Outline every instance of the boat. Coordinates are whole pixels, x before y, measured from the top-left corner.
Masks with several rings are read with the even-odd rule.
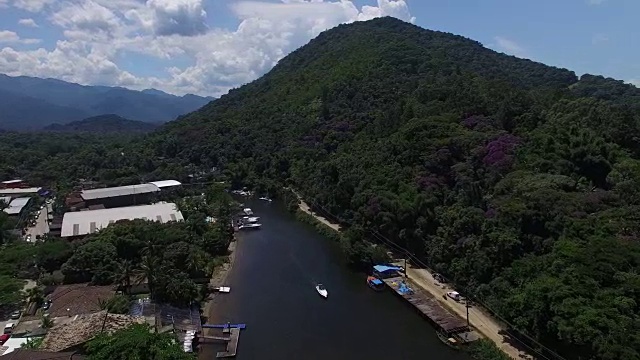
[[[243,211],[245,215],[249,216],[253,215],[253,212],[251,208],[244,208]]]
[[[319,294],[321,296],[326,299],[328,296],[328,292],[324,286],[325,285],[319,284],[316,285],[316,290]]]
[[[272,199],[271,199],[267,197],[263,196],[264,197],[260,197],[259,200],[267,201],[268,202],[272,202]]]
[[[380,291],[384,290],[385,285],[383,281],[374,276],[368,276],[367,281],[368,286],[374,290],[376,291]]]
[[[257,223],[260,219],[260,217],[252,217],[246,216],[242,218],[244,224],[245,223]]]
[[[461,348],[460,347],[458,341],[454,338],[449,336],[442,331],[436,331],[436,333],[439,339],[446,345],[452,348],[457,350]]]

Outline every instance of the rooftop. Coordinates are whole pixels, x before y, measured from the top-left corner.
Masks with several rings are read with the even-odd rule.
[[[0,195],[11,195],[28,194],[32,193],[35,194],[39,192],[42,188],[40,187],[33,187],[29,188],[16,188],[4,189],[0,189]]]
[[[133,317],[128,315],[112,314],[103,311],[91,314],[79,316],[71,321],[57,325],[50,329],[47,335],[44,339],[40,348],[41,350],[56,351],[62,351],[84,343],[90,340],[103,331],[110,332],[116,331],[125,328],[134,323],[143,323],[145,318],[139,317]]]
[[[85,200],[89,200],[107,198],[123,196],[156,192],[160,191],[159,187],[153,184],[149,183],[147,184],[141,184],[106,188],[102,188],[86,190],[82,190],[81,197]]]
[[[126,220],[141,219],[157,221],[164,223],[171,221],[180,221],[184,220],[183,216],[174,203],[157,203],[159,204],[123,207],[107,209],[81,211],[75,212],[68,212],[64,214],[61,233],[61,237],[79,236],[97,232],[99,230],[119,220]]]
[[[182,185],[179,181],[175,180],[163,180],[159,181],[150,182],[151,185],[152,184],[158,187],[159,188],[170,187],[174,186],[178,186]]]
[[[90,286],[86,284],[60,285],[46,298],[52,300],[49,311],[50,317],[71,316],[96,312],[101,310],[99,302],[106,300],[114,295],[115,291],[113,286]]]
[[[37,350],[21,349],[16,349],[16,350],[7,355],[4,355],[2,360],[83,360],[87,357],[71,352],[53,352]]]
[[[11,197],[9,196],[0,196],[0,202],[2,202],[8,205],[11,201]]]
[[[15,215],[20,213],[24,207],[28,204],[31,199],[32,198],[26,197],[22,197],[20,198],[16,198],[11,201],[6,209],[4,209],[4,212],[10,215]]]
[[[16,180],[12,180],[2,181],[2,184],[9,185],[9,184],[13,184],[23,182],[23,180],[19,179],[14,179]]]

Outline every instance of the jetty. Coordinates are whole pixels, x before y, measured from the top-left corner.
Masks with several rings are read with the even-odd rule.
[[[202,335],[202,340],[209,340],[222,341],[226,343],[226,347],[225,351],[217,352],[216,357],[219,358],[227,358],[236,357],[239,340],[241,330],[246,328],[246,324],[231,324],[229,323],[225,324],[202,324],[202,328],[221,329],[223,336]]]
[[[473,330],[469,326],[465,320],[450,312],[445,308],[429,293],[423,290],[416,284],[412,281],[399,273],[400,268],[391,266],[378,265],[374,267],[374,275],[380,279],[397,295],[413,306],[420,314],[431,322],[436,328],[439,335],[454,339],[456,343],[465,344],[479,339],[479,335]]]

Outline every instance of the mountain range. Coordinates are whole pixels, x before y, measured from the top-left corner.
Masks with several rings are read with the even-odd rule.
[[[203,97],[191,94],[176,96],[154,89],[138,91],[118,87],[98,86],[86,86],[54,79],[44,79],[24,76],[12,77],[0,73],[0,128],[7,130],[38,130],[55,123],[63,124],[105,114],[113,114],[130,120],[154,123],[160,123],[170,121],[186,113],[196,110],[214,99],[210,97]]]

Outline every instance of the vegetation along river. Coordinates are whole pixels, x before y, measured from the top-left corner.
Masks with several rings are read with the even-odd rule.
[[[341,255],[335,244],[317,233],[311,226],[298,222],[281,204],[252,201],[246,203],[261,218],[262,230],[242,232],[238,240],[235,262],[226,282],[231,288],[231,293],[218,295],[214,301],[214,316],[209,322],[247,323],[247,328],[241,332],[237,360],[303,359],[307,360],[344,359],[352,360],[399,359],[461,360],[468,359],[466,354],[453,350],[439,341],[432,327],[409,306],[388,291],[377,293],[367,287],[364,274],[352,272],[343,264]],[[222,346],[205,344],[200,358],[213,359]],[[316,281],[325,284],[329,292],[329,299],[323,300],[314,288]]]

